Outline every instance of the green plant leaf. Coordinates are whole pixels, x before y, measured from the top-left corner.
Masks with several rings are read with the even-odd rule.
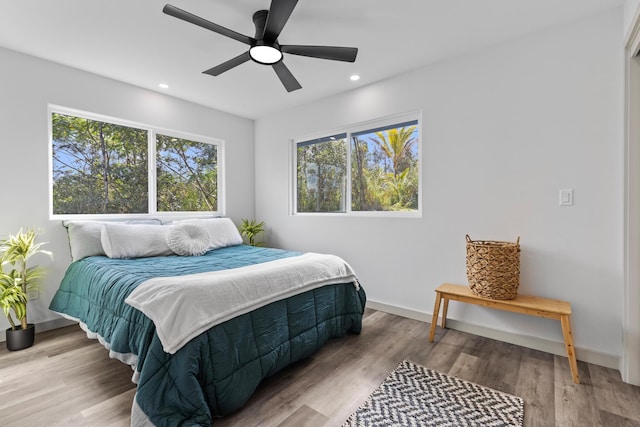
[[[254,246],[258,246],[264,242],[255,242],[256,235],[264,231],[264,227],[265,225],[264,221],[258,223],[255,219],[248,220],[250,219],[243,218],[239,230],[243,236],[246,236],[248,240],[250,245]]]
[[[45,243],[35,241],[40,233],[31,227],[25,231],[21,229],[14,235],[9,235],[7,239],[0,241],[0,306],[7,317],[12,327],[16,327],[11,315],[11,310],[22,324],[26,326],[27,306],[27,291],[37,289],[38,282],[44,275],[44,269],[39,266],[27,267],[29,260],[37,254],[43,254],[52,259],[54,255],[49,251],[41,248]]]

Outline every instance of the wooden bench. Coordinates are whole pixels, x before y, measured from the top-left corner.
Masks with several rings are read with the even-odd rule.
[[[457,301],[501,310],[560,320],[561,324],[565,345],[573,380],[576,384],[580,383],[570,323],[571,309],[570,303],[563,301],[525,295],[518,295],[514,300],[494,300],[475,295],[468,286],[445,283],[436,289],[436,297],[432,320],[430,328],[429,341],[433,343],[441,302],[444,298],[441,327],[445,329],[449,300]]]

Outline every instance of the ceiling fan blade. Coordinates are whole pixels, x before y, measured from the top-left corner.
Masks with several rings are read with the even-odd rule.
[[[290,71],[282,61],[281,61],[273,64],[273,68],[278,76],[280,80],[285,87],[288,92],[291,92],[302,88],[299,83],[295,78]]]
[[[244,53],[217,66],[211,68],[203,72],[203,73],[208,75],[217,76],[247,61],[251,58],[248,51]]]
[[[254,44],[256,41],[254,38],[241,34],[227,28],[221,26],[191,13],[169,4],[166,4],[163,9],[164,13],[177,18],[201,27],[244,43],[250,45]]]
[[[332,60],[348,62],[355,62],[358,51],[358,48],[348,47],[318,46],[288,45],[281,45],[280,47],[282,52],[303,56]]]
[[[266,43],[273,43],[278,39],[279,35],[297,4],[298,0],[272,0],[268,15],[263,38]]]

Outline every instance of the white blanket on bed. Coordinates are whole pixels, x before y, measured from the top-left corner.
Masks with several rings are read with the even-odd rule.
[[[339,257],[332,255],[308,253],[302,255],[234,269],[202,273],[173,277],[160,277],[147,280],[137,287],[124,301],[142,312],[154,322],[160,340],[165,351],[172,354],[176,352],[190,340],[213,326],[278,300],[330,284],[349,283],[359,286],[355,273],[349,265]]]

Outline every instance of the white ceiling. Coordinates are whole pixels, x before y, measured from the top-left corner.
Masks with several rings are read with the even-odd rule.
[[[300,0],[278,40],[283,44],[335,45],[359,47],[356,63],[328,61],[285,54],[284,62],[302,85],[302,89],[288,94],[271,68],[249,61],[217,77],[206,75],[201,72],[247,51],[247,45],[161,13],[167,2],[225,27],[250,36],[255,36],[251,16],[255,11],[269,8],[269,0],[0,0],[0,46],[39,57],[249,118],[256,118],[387,78],[394,75],[555,25],[621,6],[624,0]],[[362,78],[354,83],[348,77],[355,72]],[[162,82],[169,84],[169,89],[163,90],[157,86]]]

